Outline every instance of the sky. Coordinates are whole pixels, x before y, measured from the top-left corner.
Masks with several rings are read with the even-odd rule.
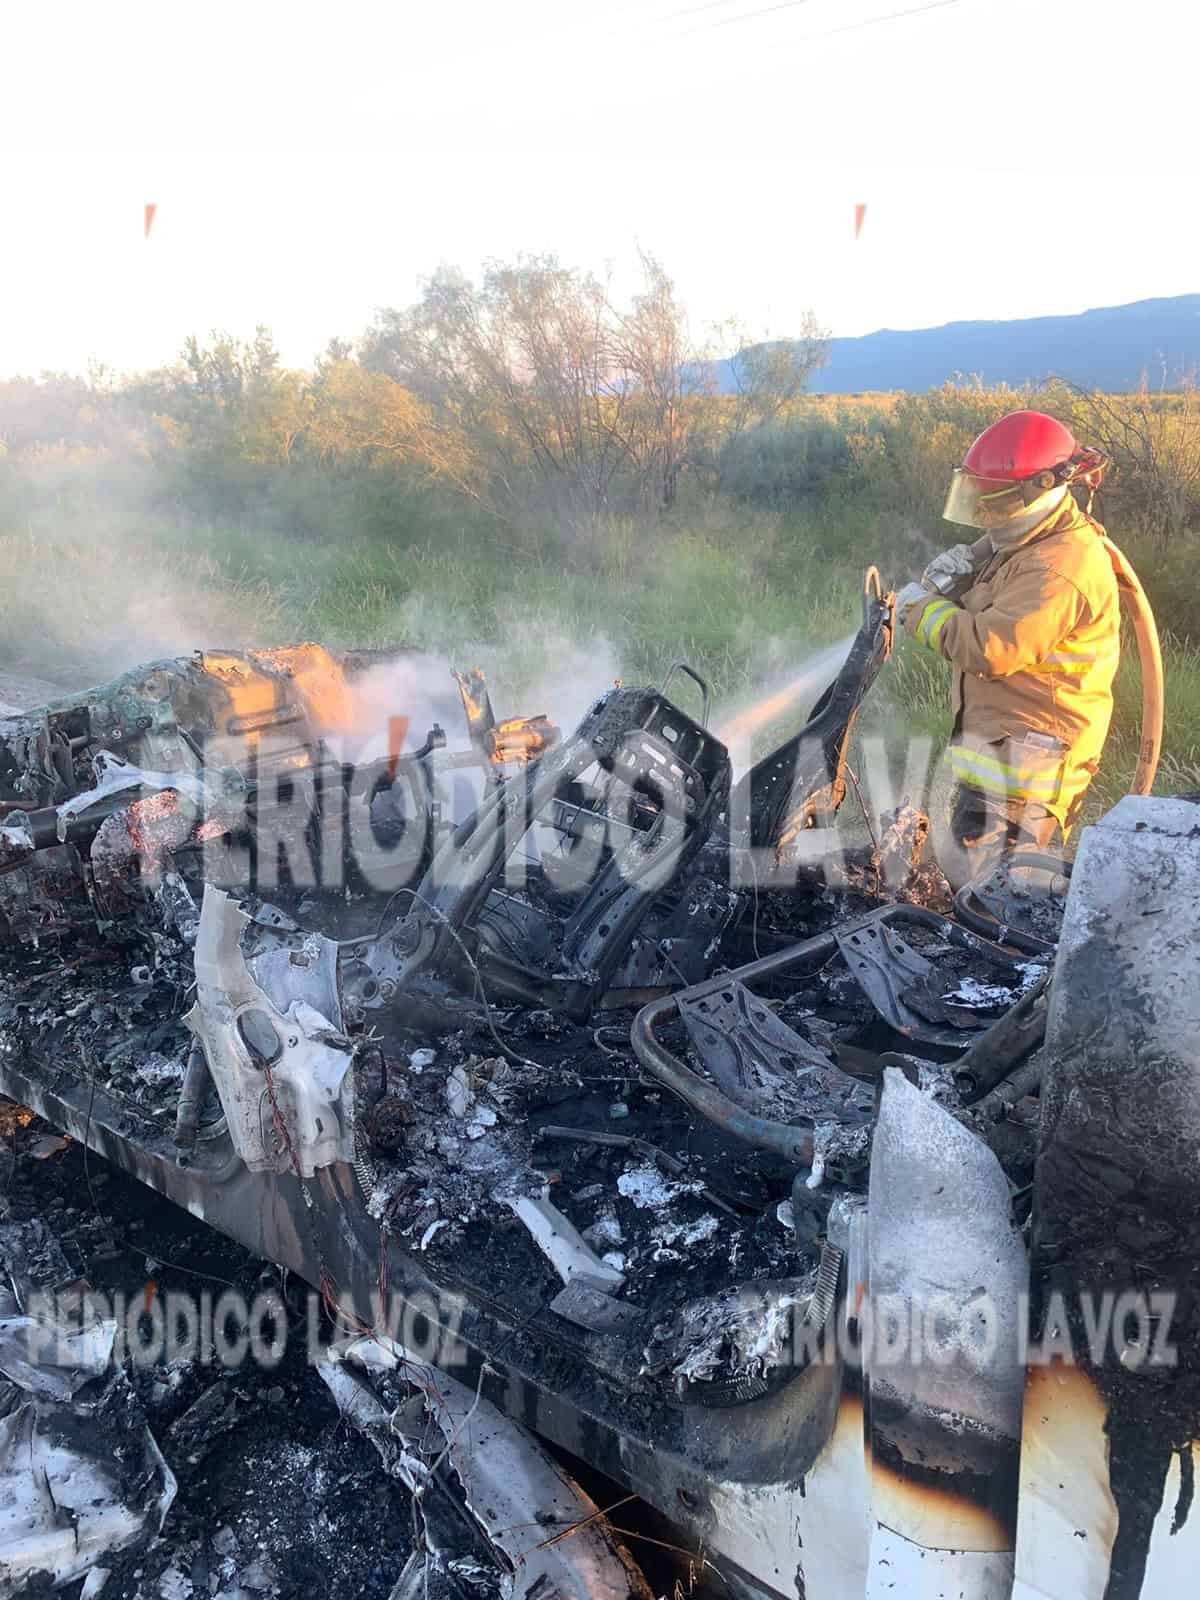
[[[673,277],[698,334],[732,317],[752,336],[786,336],[810,309],[835,334],[1055,313],[1200,290],[1200,209],[1193,105],[1200,11],[1170,0],[730,0],[447,0],[364,5],[359,0],[66,4],[6,12],[1,67],[0,374],[142,368],[171,361],[186,334],[271,326],[285,363],[305,366],[333,335],[354,338],[384,305],[406,305],[439,263],[476,273],[486,259],[542,252],[630,283],[640,248],[656,254]],[[149,240],[143,237],[144,206],[158,206]]]

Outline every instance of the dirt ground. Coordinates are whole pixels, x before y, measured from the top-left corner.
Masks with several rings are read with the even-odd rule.
[[[71,1142],[64,1147],[50,1127],[6,1102],[0,1102],[0,1216],[5,1222],[42,1218],[73,1269],[106,1296],[172,1292],[218,1296],[231,1285],[248,1298],[266,1286],[282,1293],[294,1327],[282,1362],[270,1371],[249,1362],[227,1372],[219,1363],[160,1363],[130,1372],[146,1418],[180,1486],[159,1538],[102,1563],[112,1571],[103,1591],[106,1600],[182,1600],[219,1595],[228,1600],[283,1600],[317,1594],[336,1600],[386,1600],[412,1547],[412,1505],[403,1487],[385,1475],[375,1450],[341,1419],[320,1377],[307,1361],[304,1327],[308,1291],[118,1171]],[[59,1592],[78,1600],[82,1579]]]

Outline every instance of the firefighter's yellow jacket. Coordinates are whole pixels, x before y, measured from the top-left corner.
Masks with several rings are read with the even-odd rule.
[[[1097,769],[1111,718],[1113,682],[1119,660],[1119,595],[1102,528],[1069,496],[1044,524],[1013,551],[994,553],[987,536],[974,549],[984,562],[964,594],[957,600],[936,596],[907,605],[901,622],[921,642],[953,665],[951,766],[956,778],[1000,799],[1041,802],[1063,825]]]

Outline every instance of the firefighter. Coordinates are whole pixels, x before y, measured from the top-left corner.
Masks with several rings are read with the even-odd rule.
[[[931,561],[921,579],[901,590],[896,599],[903,625],[921,644],[951,662],[953,727],[949,755],[954,784],[947,843],[939,849],[939,862],[954,888],[989,871],[1001,856],[1017,848],[1047,849],[1060,829],[1064,840],[1099,764],[1111,717],[1113,683],[1119,660],[1119,596],[1104,530],[1089,514],[1092,497],[1106,463],[1100,452],[1080,447],[1067,427],[1042,412],[1020,411],[1003,418],[978,436],[953,478],[943,514],[946,520],[983,531],[976,543],[956,545]],[[1075,486],[1087,489],[1089,511],[1082,509],[1073,492]]]

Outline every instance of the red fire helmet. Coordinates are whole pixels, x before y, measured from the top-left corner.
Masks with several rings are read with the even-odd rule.
[[[1051,416],[1035,411],[1028,410],[1011,413],[984,430],[972,444],[962,463],[962,469],[978,477],[999,482],[1017,482],[1054,469],[1072,460],[1079,448],[1071,431]]]
[[[997,528],[1029,514],[1044,496],[1078,478],[1101,472],[1105,459],[1098,453],[1080,447],[1070,430],[1051,416],[1027,409],[1006,415],[981,433],[968,450],[961,467],[955,470],[943,515],[949,521],[985,529]]]

